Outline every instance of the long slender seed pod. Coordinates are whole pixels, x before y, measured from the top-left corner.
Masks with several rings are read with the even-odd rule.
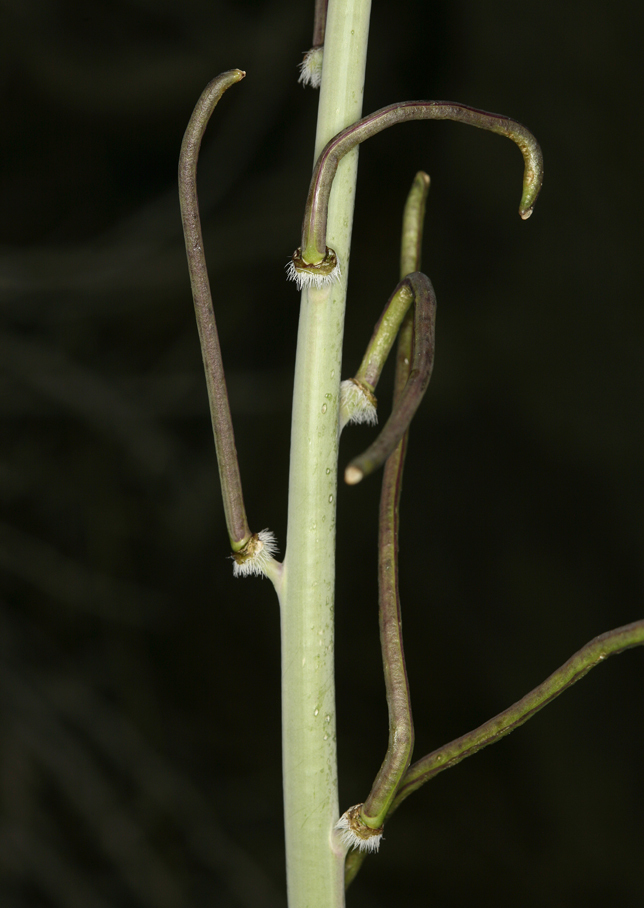
[[[520,700],[479,727],[427,755],[412,765],[406,773],[390,811],[390,816],[410,794],[441,772],[453,766],[487,746],[496,742],[519,727],[609,657],[634,647],[644,645],[644,619],[607,632],[595,638],[583,647],[543,682]]]
[[[404,777],[388,813],[388,817],[394,813],[407,797],[441,772],[456,765],[484,748],[501,740],[530,719],[542,709],[584,677],[587,673],[610,657],[635,647],[644,645],[644,618],[628,625],[622,626],[594,638],[544,681],[516,703],[475,729],[430,753],[410,766]],[[357,874],[366,856],[365,852],[353,851],[348,854],[345,865],[345,886],[349,885]]]
[[[542,184],[543,174],[543,159],[540,147],[532,133],[520,123],[504,116],[445,101],[409,101],[390,105],[375,112],[346,128],[330,141],[322,151],[315,166],[305,208],[301,246],[293,253],[290,277],[306,275],[314,265],[316,280],[322,274],[331,275],[337,264],[334,254],[326,245],[326,227],[329,195],[339,160],[352,148],[385,129],[402,122],[413,120],[444,119],[460,122],[506,136],[517,144],[524,158],[523,192],[519,209],[520,216],[525,220],[531,214]]]
[[[223,73],[211,81],[203,91],[191,117],[182,142],[179,164],[179,194],[188,265],[204,366],[228,533],[233,552],[240,552],[249,542],[252,536],[246,517],[229,403],[204,251],[197,193],[197,162],[202,139],[209,120],[218,102],[226,90],[246,76],[242,70],[234,69]]]
[[[399,512],[404,466],[409,433],[405,432],[384,466],[379,518],[379,618],[382,655],[389,715],[389,742],[386,756],[362,810],[362,817],[368,825],[382,826],[399,785],[411,759],[414,741],[414,731],[403,644],[401,607],[398,585],[398,548]],[[408,197],[403,220],[403,246],[401,252],[401,277],[410,265],[416,273],[420,266],[420,249],[422,237],[425,201],[429,187],[429,179],[425,173],[419,173],[414,180]],[[394,408],[398,405],[408,389],[412,365],[413,332],[408,330],[399,340],[394,389]],[[414,247],[414,255],[405,255],[410,244]]]
[[[414,300],[414,316],[413,349],[411,360],[411,367],[407,381],[395,404],[388,421],[372,445],[362,454],[352,460],[345,470],[345,480],[350,486],[357,483],[384,463],[405,433],[428,387],[433,367],[436,305],[436,297],[431,283],[427,277],[419,271],[406,276],[403,282],[412,289]]]
[[[389,739],[387,753],[367,799],[358,815],[364,826],[382,828],[395,794],[409,764],[413,750],[414,732],[409,687],[406,670],[402,636],[402,625],[398,584],[398,546],[399,508],[408,432],[406,432],[386,462],[384,467],[379,520],[379,624],[389,717]],[[429,188],[429,176],[420,171],[415,178],[405,205],[401,254],[401,277],[419,268],[426,196]],[[403,393],[409,378],[412,357],[413,311],[408,311],[399,335],[394,384],[394,405]],[[350,850],[345,863],[345,886],[349,886],[369,850],[363,848]]]

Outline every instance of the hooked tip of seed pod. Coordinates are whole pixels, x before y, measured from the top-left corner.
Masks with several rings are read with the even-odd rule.
[[[232,81],[233,84],[240,81],[245,78],[247,74],[246,71],[242,70],[238,68],[234,68],[221,74],[221,76],[216,78],[229,77]]]
[[[532,214],[534,209],[533,206],[526,210],[521,210],[519,211],[520,217],[524,220],[526,220],[531,217]]]
[[[359,483],[364,477],[364,472],[357,467],[350,464],[345,470],[344,476],[345,482],[349,485],[354,485]]]

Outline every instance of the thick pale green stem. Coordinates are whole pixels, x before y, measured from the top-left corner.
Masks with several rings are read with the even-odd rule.
[[[357,149],[344,158],[338,170],[329,206],[328,234],[343,263],[342,280],[329,288],[305,290],[302,295],[294,390],[287,543],[280,595],[282,626],[282,703],[285,824],[289,908],[337,908],[344,904],[344,852],[332,834],[338,815],[334,674],[334,581],[339,389],[345,298],[357,164]],[[330,0],[326,26],[323,74],[314,160],[331,137],[361,116],[370,8],[370,0]]]

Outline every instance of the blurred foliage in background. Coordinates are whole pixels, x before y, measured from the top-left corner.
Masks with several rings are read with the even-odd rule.
[[[0,412],[1,590],[0,901],[7,908],[260,908],[284,905],[281,809],[278,609],[269,583],[232,579],[177,202],[176,166],[183,129],[206,81],[233,66],[249,75],[222,100],[207,134],[200,166],[202,216],[249,516],[253,529],[270,526],[284,543],[291,390],[299,298],[282,269],[297,243],[312,160],[317,95],[297,85],[297,66],[310,41],[313,0],[98,0],[3,0],[1,7]],[[412,430],[402,511],[401,589],[419,756],[479,724],[524,694],[591,637],[642,616],[644,315],[641,293],[641,201],[636,194],[642,145],[642,9],[617,2],[515,4],[406,1],[374,4],[364,112],[408,98],[450,99],[516,117],[537,134],[545,153],[546,184],[532,220],[518,219],[522,161],[512,143],[454,124],[409,124],[384,133],[362,147],[345,345],[345,377],[353,372],[396,278],[401,208],[417,168],[432,175],[423,264],[438,294],[437,356],[432,385]],[[348,896],[351,906],[458,906],[481,900],[527,908],[642,904],[644,661],[637,650],[614,659],[509,739],[440,777],[412,798],[390,824],[380,856],[369,860]],[[387,726],[376,616],[376,520],[379,483],[376,477],[338,494],[337,685],[342,810],[364,798],[386,750]],[[341,463],[364,447],[370,431],[361,427],[343,437]],[[386,377],[378,391],[384,413],[388,409]]]

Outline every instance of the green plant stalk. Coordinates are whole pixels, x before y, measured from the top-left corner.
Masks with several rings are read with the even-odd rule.
[[[337,908],[344,904],[344,849],[332,833],[338,816],[336,735],[335,731],[334,636],[335,528],[338,442],[338,409],[345,299],[358,156],[354,152],[346,156],[339,167],[329,205],[328,233],[343,260],[343,278],[332,287],[306,290],[302,293],[296,360],[292,425],[287,541],[280,592],[282,639],[282,705],[283,775],[288,896],[289,908]],[[326,25],[323,72],[314,158],[334,135],[361,116],[371,0],[330,0]]]

